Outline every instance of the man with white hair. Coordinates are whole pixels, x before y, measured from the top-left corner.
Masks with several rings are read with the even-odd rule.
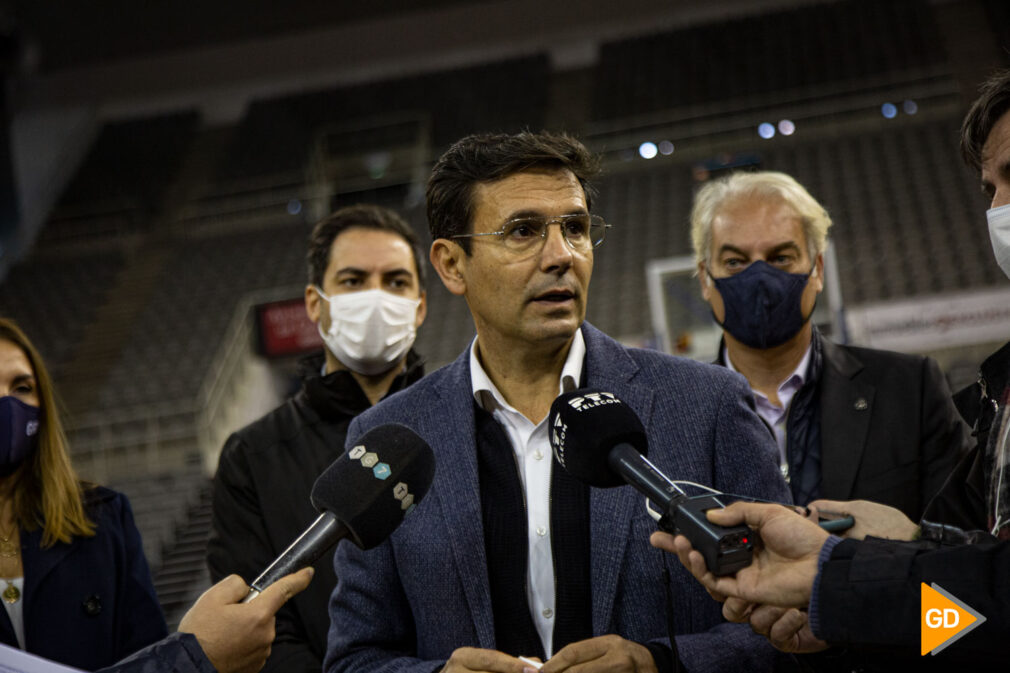
[[[745,376],[754,392],[758,412],[774,431],[779,447],[782,471],[790,483],[796,504],[803,505],[822,497],[837,500],[865,499],[891,505],[917,521],[932,496],[940,489],[969,438],[937,363],[929,358],[834,344],[819,334],[811,319],[818,294],[823,290],[823,254],[831,221],[825,209],[793,178],[780,172],[738,172],[705,184],[696,195],[691,217],[693,245],[702,293],[725,334],[717,362]]]

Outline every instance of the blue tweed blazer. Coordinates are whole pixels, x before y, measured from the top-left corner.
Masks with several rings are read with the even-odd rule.
[[[455,361],[357,417],[348,431],[348,445],[375,425],[397,421],[412,428],[434,449],[437,466],[428,496],[385,543],[366,552],[345,541],[340,544],[334,560],[338,583],[330,602],[331,623],[324,671],[435,671],[458,646],[496,649],[486,564],[476,455],[474,407],[467,350]],[[626,348],[586,323],[582,328],[587,348],[585,386],[612,391],[637,412],[648,432],[650,459],[670,478],[690,480],[726,491],[788,502],[790,493],[778,469],[778,452],[770,432],[754,412],[751,393],[743,378],[722,368],[646,350]],[[727,624],[721,617],[720,607],[687,573],[676,559],[648,545],[648,536],[657,527],[644,510],[644,498],[629,486],[591,490],[590,502],[593,635],[616,634],[635,642],[668,641],[663,570],[669,567],[679,656],[691,672],[769,669],[775,653],[745,625]]]

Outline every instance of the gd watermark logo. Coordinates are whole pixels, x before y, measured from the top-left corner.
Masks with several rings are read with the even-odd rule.
[[[921,587],[921,653],[924,657],[928,653],[935,655],[955,642],[986,621],[984,616],[943,589],[934,582],[931,587],[922,582]]]

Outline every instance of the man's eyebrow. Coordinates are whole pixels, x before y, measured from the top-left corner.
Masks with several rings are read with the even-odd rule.
[[[382,272],[383,277],[389,277],[405,275],[408,276],[413,276],[412,272],[408,269],[403,267],[387,270]]]
[[[515,211],[504,219],[508,221],[525,218],[544,217],[546,216],[540,211],[529,209],[523,209],[525,210]],[[585,208],[578,208],[560,216],[563,217],[578,215],[585,215],[589,213]]]
[[[728,252],[737,254],[745,257],[749,256],[745,252],[738,248],[730,244],[723,244],[720,248],[718,252],[719,255]]]
[[[362,269],[348,266],[341,268],[336,271],[336,275],[348,274],[359,275],[367,275],[366,271]]]
[[[793,250],[800,252],[800,248],[794,241],[787,241],[773,246],[769,251],[773,253],[785,250]],[[747,253],[740,249],[730,244],[723,244],[718,251],[719,255],[727,252],[737,254],[744,257],[750,257]]]
[[[771,248],[771,252],[780,252],[784,250],[790,249],[800,253],[800,247],[793,241],[788,241],[777,245]]]

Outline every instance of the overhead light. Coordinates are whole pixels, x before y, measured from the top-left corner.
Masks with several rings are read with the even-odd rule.
[[[651,159],[657,156],[658,152],[658,149],[655,143],[651,142],[644,142],[639,147],[639,155],[645,159]]]

